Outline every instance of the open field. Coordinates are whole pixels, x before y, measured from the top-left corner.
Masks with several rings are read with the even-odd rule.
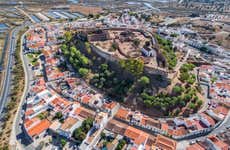
[[[72,12],[76,12],[76,11],[84,15],[85,15],[94,14],[92,15],[98,14],[102,12],[102,8],[98,7],[91,7],[87,6],[75,5],[71,5],[70,10]]]

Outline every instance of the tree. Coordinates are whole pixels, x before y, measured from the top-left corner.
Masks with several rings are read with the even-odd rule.
[[[61,145],[63,148],[66,144],[68,142],[64,139],[61,139]]]
[[[115,150],[122,150],[122,149],[126,143],[127,142],[123,139],[121,140],[120,140]]]
[[[183,92],[183,88],[180,86],[177,85],[173,87],[172,92],[176,94],[181,94]]]
[[[143,60],[139,59],[136,59],[130,58],[126,60],[120,60],[120,62],[119,62],[121,67],[129,72],[135,76],[138,76],[142,74],[144,69],[144,64]]]
[[[83,77],[86,77],[88,75],[89,71],[87,68],[81,68],[78,70],[79,74]]]
[[[89,13],[88,18],[93,18],[95,16],[92,14],[90,14]]]
[[[55,116],[54,118],[61,119],[63,117],[62,112],[57,112],[56,111]]]
[[[202,100],[198,100],[197,102],[197,106],[200,107],[203,103],[203,101]]]
[[[76,129],[75,130],[73,134],[73,138],[81,142],[86,138],[86,133],[82,131],[82,128],[81,127]]]
[[[195,104],[191,102],[188,107],[192,110],[193,110],[197,107],[196,106]]]
[[[150,84],[150,80],[147,76],[143,76],[139,79],[139,83],[143,86],[147,86],[146,85]]]
[[[138,47],[140,44],[140,40],[138,39],[134,39],[133,42],[134,46]]]
[[[72,33],[69,31],[67,31],[66,33],[65,31],[64,38],[67,43],[71,41],[72,37]]]

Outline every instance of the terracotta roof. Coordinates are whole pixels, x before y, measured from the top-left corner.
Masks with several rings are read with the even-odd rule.
[[[40,122],[40,119],[36,117],[35,117],[31,119],[26,119],[24,123],[25,128],[27,129],[31,127],[31,125],[35,123],[36,122]]]
[[[204,113],[201,113],[201,116],[207,120],[211,126],[214,126],[215,124],[215,120],[211,117],[208,115]]]
[[[105,128],[108,130],[113,132],[117,134],[123,135],[124,134],[126,129],[128,126],[129,125],[120,122],[116,120],[112,119],[113,120],[110,120],[107,124]]]
[[[176,141],[173,140],[163,136],[159,134],[158,133],[155,145],[156,146],[164,150],[176,150],[176,145],[177,145]]]
[[[104,103],[102,107],[110,110],[114,108],[117,104],[117,103],[113,101],[113,102],[108,103]]]
[[[160,128],[160,122],[156,120],[152,119],[148,117],[142,117],[141,122],[142,125],[146,126],[147,125],[155,127]]]
[[[85,95],[82,97],[82,103],[88,104],[90,101],[91,100],[91,96]]]
[[[128,118],[129,111],[123,108],[120,108],[115,116],[116,117],[120,119],[125,120]]]
[[[186,150],[205,150],[205,148],[204,148],[200,145],[197,143],[192,145],[191,145],[186,148]]]
[[[48,129],[51,123],[46,119],[43,120],[39,123],[28,130],[28,134],[32,137],[36,136],[40,134],[44,131]]]
[[[56,98],[50,102],[50,106],[51,104],[55,109],[60,110],[61,110],[67,107],[72,103],[59,97],[58,97]]]
[[[173,131],[172,135],[177,136],[181,136],[186,134],[187,133],[187,129],[186,131],[185,127],[181,126],[183,127],[176,128],[178,129],[173,129]]]
[[[126,130],[124,134],[124,136],[125,136],[133,140],[135,144],[139,145],[145,143],[149,136],[150,135],[140,130],[133,127],[129,126]]]
[[[67,130],[71,128],[78,120],[72,117],[67,117],[69,118],[65,119],[64,123],[61,125],[61,129],[63,130]]]
[[[222,150],[228,150],[228,144],[227,144],[219,139],[215,136],[209,136],[208,138],[218,147]]]
[[[161,123],[161,128],[162,130],[167,132],[169,128],[168,124],[166,123]]]
[[[34,110],[33,109],[29,109],[25,112],[25,116],[28,116],[34,113]]]
[[[156,141],[156,137],[155,137],[152,135],[151,134],[147,140],[145,147],[146,150],[151,150],[151,148],[154,144]]]
[[[217,106],[213,111],[218,114],[223,114],[225,117],[228,113],[228,108],[227,108],[223,106]]]
[[[78,107],[75,111],[74,113],[79,116],[83,118],[94,118],[95,113],[92,111],[88,109],[82,107]]]

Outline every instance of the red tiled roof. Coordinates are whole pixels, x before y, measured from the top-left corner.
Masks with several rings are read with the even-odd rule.
[[[110,103],[104,103],[102,107],[107,109],[111,109],[110,110],[114,108],[117,104],[116,102],[112,102]]]
[[[48,129],[51,124],[47,119],[42,120],[40,123],[39,123],[28,130],[28,134],[32,137],[36,136],[40,134],[44,131]]]
[[[190,146],[185,149],[187,150],[205,150],[205,148],[204,148],[200,145],[196,143],[197,144],[190,145]]]
[[[208,138],[218,147],[222,150],[228,150],[228,144],[227,144],[219,139],[215,136],[209,136]]]
[[[211,117],[208,115],[204,113],[201,113],[201,116],[207,120],[211,126],[214,126],[215,124],[215,120]]]
[[[161,123],[161,128],[162,130],[167,132],[169,128],[168,124],[166,123]]]
[[[88,104],[90,102],[91,98],[92,97],[88,95],[84,95],[82,98],[82,103]]]
[[[116,117],[120,119],[126,120],[128,116],[129,112],[129,111],[123,108],[120,108],[115,116]]]
[[[125,136],[133,140],[135,144],[139,145],[145,143],[149,136],[150,135],[140,130],[133,127],[129,126],[126,130],[124,134],[124,136]]]
[[[158,133],[155,145],[156,146],[164,150],[176,150],[177,143],[175,143],[177,142],[173,140],[163,136],[159,134]]]
[[[30,109],[25,112],[25,116],[28,116],[34,113],[34,110]]]
[[[227,108],[223,106],[218,106],[213,110],[215,113],[222,114],[225,116],[228,114],[228,108]]]

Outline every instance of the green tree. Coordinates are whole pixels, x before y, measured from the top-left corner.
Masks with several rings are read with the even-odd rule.
[[[202,100],[198,100],[197,103],[197,107],[200,107],[203,103],[203,101]]]
[[[64,139],[61,139],[61,145],[63,148],[66,144],[68,142]]]
[[[72,33],[69,31],[67,31],[66,33],[65,31],[64,38],[66,42],[70,42],[72,38]]]
[[[61,119],[63,117],[62,112],[57,112],[56,111],[55,116],[54,118],[59,119]]]
[[[191,104],[190,102],[188,107],[192,110],[193,110],[197,107],[196,106],[195,104],[191,102]]]
[[[146,85],[150,84],[150,80],[147,76],[143,76],[139,79],[139,83],[143,86],[147,86]]]
[[[136,59],[130,58],[126,60],[120,60],[120,65],[121,67],[129,72],[135,76],[138,76],[142,74],[144,69],[144,64],[143,60],[139,59]]]
[[[81,68],[78,70],[79,74],[83,77],[86,77],[88,75],[89,71],[87,68]]]
[[[126,142],[123,138],[122,140],[120,140],[115,150],[123,150],[121,149],[125,146]]]
[[[172,92],[176,94],[181,94],[183,92],[183,88],[180,86],[177,85],[173,87]]]

